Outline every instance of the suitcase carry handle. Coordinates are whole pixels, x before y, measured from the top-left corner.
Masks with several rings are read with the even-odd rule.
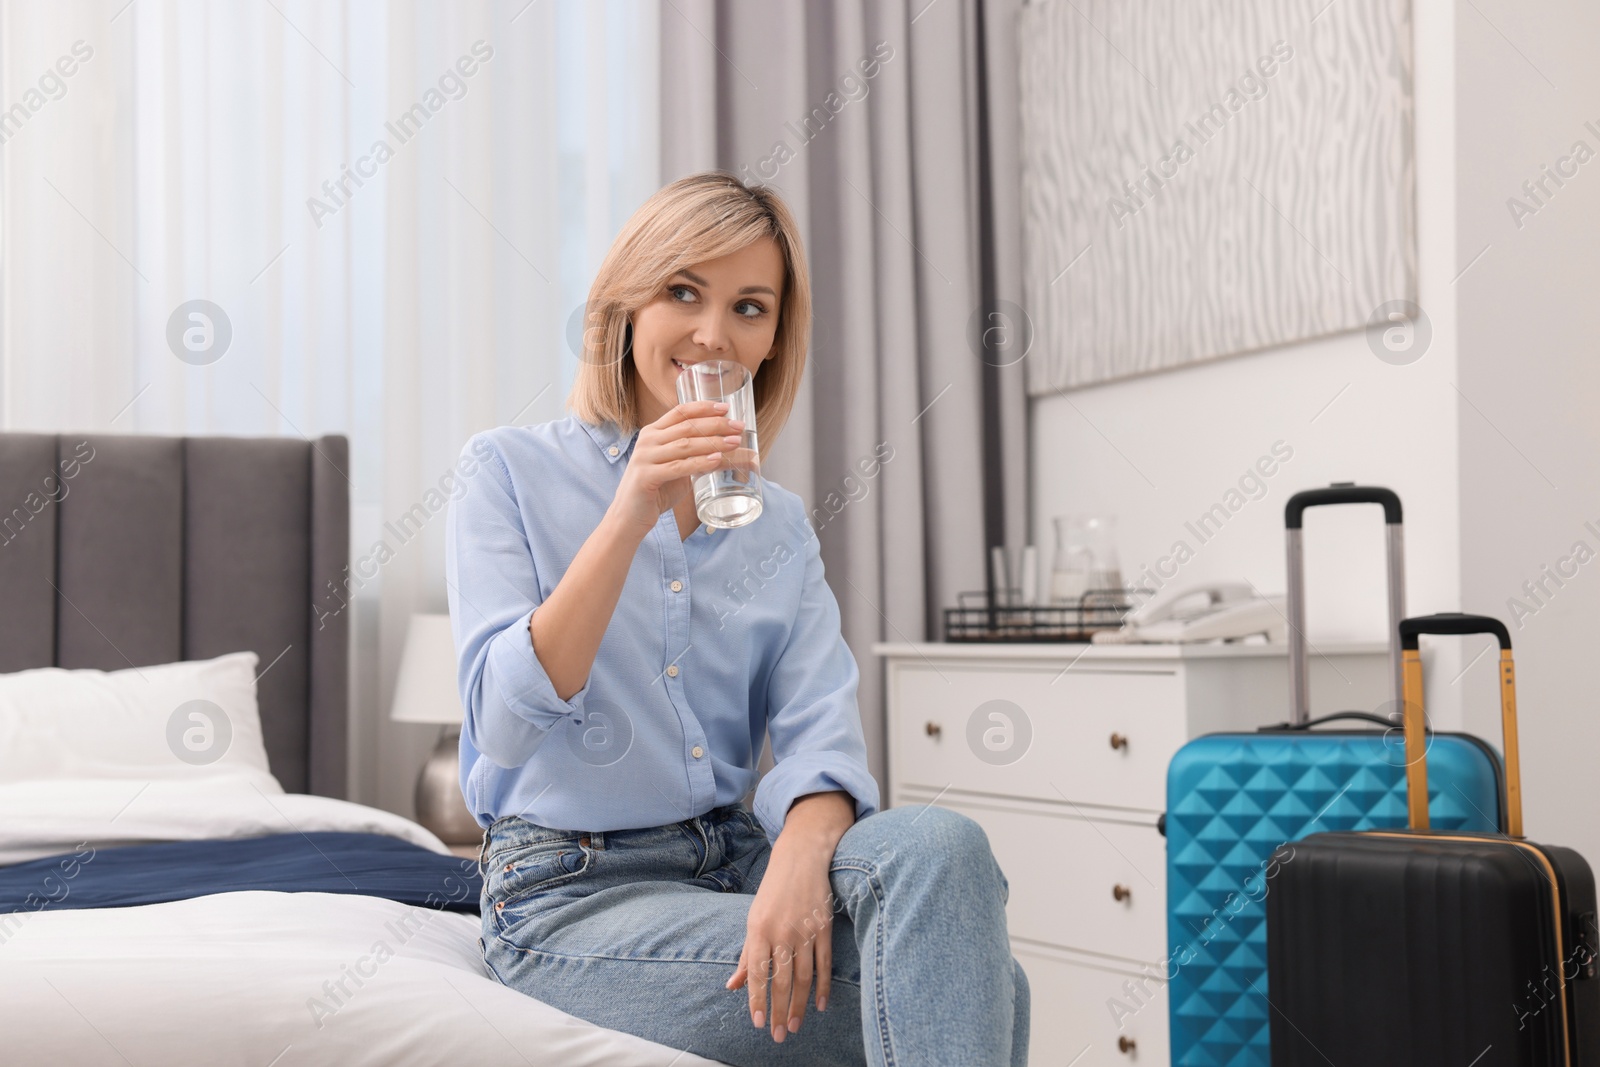
[[[1286,528],[1301,529],[1304,509],[1315,506],[1360,503],[1376,503],[1384,506],[1386,525],[1402,525],[1402,506],[1397,493],[1385,487],[1371,486],[1358,486],[1353,483],[1332,483],[1329,487],[1299,491],[1291,497],[1286,507]]]
[[[1511,649],[1510,633],[1501,621],[1492,617],[1452,612],[1405,619],[1400,622],[1398,632],[1403,650],[1418,650],[1418,636],[1423,634],[1438,635],[1460,635],[1493,634],[1497,639],[1502,651]]]
[[[1442,613],[1403,620],[1396,631],[1403,649],[1405,742],[1409,825],[1414,829],[1429,829],[1423,676],[1418,637],[1423,634],[1454,635],[1493,634],[1500,646],[1500,682],[1506,791],[1505,802],[1508,836],[1522,838],[1522,811],[1514,668],[1509,632],[1501,621],[1491,617],[1459,613]]]
[[[1377,503],[1384,508],[1387,539],[1387,555],[1389,663],[1393,701],[1403,700],[1403,682],[1398,627],[1405,614],[1404,550],[1401,501],[1395,491],[1379,486],[1358,486],[1353,483],[1334,483],[1328,487],[1301,491],[1292,495],[1285,506],[1287,561],[1287,606],[1289,617],[1289,654],[1291,697],[1291,724],[1304,725],[1310,718],[1309,682],[1306,653],[1304,555],[1302,537],[1303,514],[1308,507],[1357,503]]]
[[[1391,719],[1370,712],[1358,711],[1344,711],[1326,715],[1300,723],[1284,723],[1258,728],[1262,730],[1275,730],[1308,731],[1312,728],[1329,722],[1345,720],[1356,720],[1368,722],[1388,728],[1392,728],[1400,724]]]

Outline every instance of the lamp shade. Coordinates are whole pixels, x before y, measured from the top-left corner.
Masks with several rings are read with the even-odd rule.
[[[390,715],[392,721],[434,724],[458,724],[464,719],[457,684],[457,660],[450,620],[448,614],[414,614],[410,619]]]

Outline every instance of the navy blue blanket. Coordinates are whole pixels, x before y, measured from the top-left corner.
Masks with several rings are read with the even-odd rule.
[[[0,912],[133,906],[243,890],[340,893],[377,896],[407,904],[463,912],[478,912],[482,885],[475,860],[439,854],[394,837],[360,832],[296,832],[241,839],[209,839],[96,848],[87,845],[77,851],[0,868]]]

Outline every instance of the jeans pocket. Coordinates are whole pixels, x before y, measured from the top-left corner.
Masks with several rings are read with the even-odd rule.
[[[507,849],[496,854],[485,875],[485,894],[491,900],[496,911],[503,911],[577,878],[589,869],[593,851],[573,841],[561,840]]]

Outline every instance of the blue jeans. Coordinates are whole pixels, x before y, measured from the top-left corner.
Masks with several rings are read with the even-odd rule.
[[[813,989],[801,1027],[780,1043],[750,1021],[747,991],[724,988],[741,955],[749,908],[770,859],[770,847],[754,815],[733,804],[685,821],[655,828],[607,832],[547,829],[510,815],[494,821],[485,835],[479,861],[484,877],[482,944],[487,965],[502,983],[590,1022],[733,1065],[1025,1067],[1031,1006],[1026,976],[1009,951],[1004,910],[1009,888],[980,827],[966,816],[936,806],[891,808],[858,821],[842,836],[829,867],[834,900],[832,986],[826,1012],[817,1013]]]

